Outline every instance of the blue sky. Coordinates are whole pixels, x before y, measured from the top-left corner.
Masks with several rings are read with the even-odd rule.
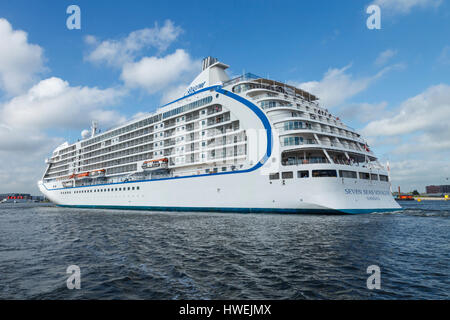
[[[16,1],[0,2],[0,35],[4,36],[0,49],[8,52],[0,56],[0,148],[0,162],[15,165],[13,170],[0,167],[0,179],[9,181],[0,188],[0,192],[26,191],[37,193],[36,182],[44,169],[43,160],[60,142],[78,140],[82,129],[86,129],[93,118],[100,118],[100,126],[105,128],[143,112],[149,112],[176,95],[198,72],[198,63],[203,57],[211,55],[230,65],[230,74],[237,75],[245,71],[298,85],[319,95],[325,107],[342,118],[349,125],[361,130],[382,160],[391,162],[393,185],[423,191],[425,184],[444,184],[450,175],[449,153],[450,147],[450,36],[450,7],[448,2],[437,0],[313,1],[130,1]],[[366,7],[374,2],[381,7],[381,30],[369,30],[366,26]],[[81,7],[81,30],[67,30],[66,25],[66,9],[71,3]],[[173,78],[160,83],[146,75],[149,71],[160,77],[155,66],[164,66],[169,60],[183,68],[173,71]],[[136,41],[140,48],[126,50],[126,39]],[[26,40],[16,41],[14,35],[21,31],[26,33]]]

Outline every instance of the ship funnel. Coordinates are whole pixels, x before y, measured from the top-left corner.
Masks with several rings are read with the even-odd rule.
[[[212,65],[218,61],[218,59],[210,56],[205,58],[202,61],[202,71],[203,71],[208,68]]]

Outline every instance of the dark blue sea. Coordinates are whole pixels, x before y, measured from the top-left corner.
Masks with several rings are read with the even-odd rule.
[[[405,211],[351,216],[259,214],[138,212],[113,210],[87,210],[59,208],[51,205],[27,204],[0,204],[0,299],[450,299],[450,201],[424,201],[422,202],[402,202]],[[79,266],[81,274],[81,289],[68,290],[66,282],[69,276],[65,271],[70,264]],[[368,277],[367,268],[370,264],[380,267],[381,289],[368,290],[366,283]]]

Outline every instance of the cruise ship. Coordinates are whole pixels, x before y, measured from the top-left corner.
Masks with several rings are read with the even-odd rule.
[[[389,173],[376,157],[360,134],[346,125],[318,102],[319,98],[309,92],[288,84],[247,73],[232,79],[226,73],[227,65],[212,57],[206,57],[202,63],[202,71],[187,88],[183,96],[142,117],[100,133],[94,122],[88,135],[84,135],[80,141],[70,144],[66,142],[56,148],[50,158],[46,159],[46,169],[38,185],[42,193],[56,205],[64,207],[172,211],[240,212],[351,214],[400,210],[390,191]]]

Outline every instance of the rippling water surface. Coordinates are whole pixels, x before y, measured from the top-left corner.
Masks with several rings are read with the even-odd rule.
[[[58,208],[53,206],[32,204],[0,205],[0,299],[450,299],[450,201],[402,202],[403,212],[348,216],[250,214],[139,212],[111,210],[87,210]],[[378,265],[381,269],[381,290],[368,290],[366,286],[367,275],[366,270],[369,265]],[[68,265],[78,265],[81,270],[81,290],[68,290],[66,286]]]

